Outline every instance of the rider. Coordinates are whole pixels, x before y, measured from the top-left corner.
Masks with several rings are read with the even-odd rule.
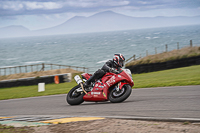
[[[107,72],[118,73],[119,70],[121,70],[119,69],[123,67],[125,63],[125,59],[123,55],[121,54],[114,54],[113,60],[110,60],[106,62],[102,68],[97,70],[85,83],[84,85],[87,87],[89,86],[91,82],[93,82],[97,79],[99,79],[103,77],[106,73]]]

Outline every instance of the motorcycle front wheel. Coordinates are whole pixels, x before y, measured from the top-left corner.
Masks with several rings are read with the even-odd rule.
[[[83,97],[85,94],[84,92],[77,92],[77,88],[78,89],[82,87],[80,85],[76,85],[78,86],[73,87],[69,92],[67,95],[66,100],[68,104],[73,105],[78,105],[84,102]]]
[[[130,85],[126,84],[127,85],[124,85],[118,92],[115,88],[111,90],[109,94],[109,98],[110,102],[115,103],[123,102],[125,100],[129,97],[132,91],[132,89]]]

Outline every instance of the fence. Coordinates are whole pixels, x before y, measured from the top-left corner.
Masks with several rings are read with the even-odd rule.
[[[142,64],[130,66],[125,67],[131,70],[131,73],[137,74],[142,73],[144,73],[156,71],[164,70],[176,68],[189,66],[194,65],[200,65],[200,56],[196,56],[192,57],[185,58],[174,60],[158,63]]]
[[[136,58],[136,55],[133,55],[133,56],[126,60],[126,63],[130,61],[133,61],[138,60],[142,58],[141,56],[138,58]]]
[[[137,55],[134,55],[128,59],[127,58],[126,63],[133,61],[134,61],[138,60],[142,58],[141,53],[140,55],[137,59],[136,56]],[[165,51],[163,52],[168,52],[168,44],[166,44],[165,47]],[[190,47],[194,46],[193,45],[193,43],[191,39],[190,41]],[[177,42],[177,50],[179,50],[179,42]],[[147,53],[149,53],[147,49],[146,52],[146,56],[150,55]],[[157,54],[157,49],[155,46],[155,54]]]
[[[8,67],[0,68],[0,76],[14,74],[21,73],[25,73],[39,71],[45,71],[49,70],[58,69],[70,68],[75,70],[84,72],[88,72],[88,68],[84,67],[71,66],[65,65],[51,64],[47,64],[44,63],[40,64],[28,65],[20,66],[16,66]]]

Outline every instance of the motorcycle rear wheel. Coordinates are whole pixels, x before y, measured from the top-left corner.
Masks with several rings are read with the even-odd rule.
[[[114,88],[110,91],[109,96],[109,98],[110,102],[115,103],[123,102],[125,100],[129,97],[132,91],[132,90],[131,86],[126,84],[127,85],[125,85],[118,91]]]
[[[67,95],[66,100],[68,104],[73,105],[78,105],[84,102],[83,97],[85,94],[84,92],[76,92],[76,90],[82,86],[78,85],[74,87],[69,91],[69,93]]]

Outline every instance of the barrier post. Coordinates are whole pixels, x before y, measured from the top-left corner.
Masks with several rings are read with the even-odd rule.
[[[192,47],[192,40],[190,40],[190,47]]]
[[[135,57],[137,56],[133,55],[133,59],[135,62],[136,58]]]
[[[166,43],[165,47],[166,45],[166,52],[168,52],[168,45]]]

